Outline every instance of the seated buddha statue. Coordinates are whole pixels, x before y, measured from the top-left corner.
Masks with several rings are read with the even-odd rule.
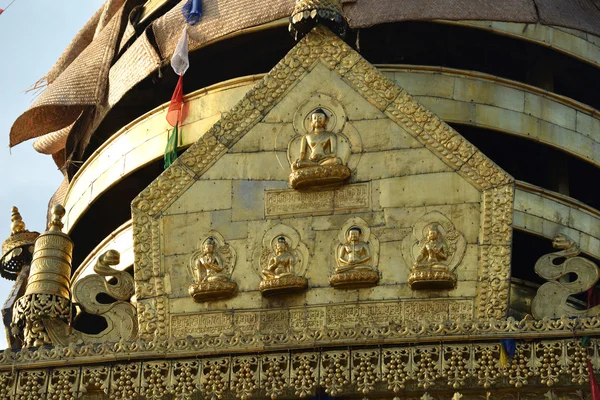
[[[327,126],[329,118],[323,110],[319,108],[311,114],[311,123],[312,131],[302,137],[300,149],[300,157],[292,164],[292,170],[323,165],[342,164],[341,159],[337,155],[336,151],[337,141],[337,136],[333,133],[327,131]]]
[[[335,287],[353,287],[370,286],[376,283],[379,279],[379,275],[370,264],[372,260],[371,255],[370,245],[362,239],[362,230],[357,226],[349,228],[346,234],[346,241],[338,246],[337,257],[337,265],[334,269],[334,274],[330,279],[330,283]]]
[[[307,281],[305,278],[295,275],[295,267],[298,260],[292,251],[285,237],[279,236],[273,247],[274,254],[269,257],[267,264],[261,271],[263,278],[260,284],[259,289],[265,296],[283,293],[287,293],[301,291],[305,289],[307,285]]]
[[[344,164],[338,153],[338,135],[327,130],[329,118],[323,109],[319,108],[312,113],[310,119],[311,130],[302,136],[300,144],[300,153],[298,159],[293,162],[291,166],[292,172],[290,176],[290,183],[293,188],[301,188],[341,182],[350,177],[350,171]]]
[[[339,247],[338,254],[338,267],[334,268],[334,273],[341,273],[356,269],[371,269],[370,264],[371,258],[368,244],[361,240],[361,230],[357,227],[353,227],[347,231],[347,240],[343,245]]]
[[[223,263],[219,255],[215,252],[216,248],[216,244],[213,238],[208,238],[203,245],[203,255],[195,260],[195,277],[197,282],[204,282],[227,281],[228,277],[224,271]]]
[[[295,264],[295,257],[289,250],[289,245],[284,237],[279,237],[274,247],[275,254],[269,259],[267,267],[262,270],[262,274],[265,279],[277,279],[286,276],[293,275],[293,268]]]
[[[192,258],[191,267],[193,275],[195,281],[188,288],[189,293],[196,302],[201,302],[229,297],[235,293],[238,285],[229,278],[228,271],[223,259],[219,253],[217,244],[213,237],[209,237],[203,244],[201,254],[196,253]]]
[[[426,235],[425,240],[421,245],[421,250],[413,267],[415,268],[435,266],[443,265],[443,263],[448,259],[448,246],[446,242],[442,237],[436,225],[433,225],[428,228]]]
[[[457,280],[456,274],[448,268],[448,261],[450,257],[448,244],[439,230],[438,226],[434,224],[428,227],[423,240],[419,243],[420,251],[412,267],[412,271],[408,277],[408,283],[412,289],[451,289],[455,287]]]

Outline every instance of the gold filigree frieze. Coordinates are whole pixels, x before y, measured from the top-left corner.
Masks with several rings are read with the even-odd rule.
[[[240,399],[259,398],[275,399],[290,396],[303,398],[313,396],[319,388],[331,396],[368,395],[375,392],[381,395],[400,395],[418,398],[431,391],[448,398],[468,387],[471,394],[484,394],[492,387],[509,391],[518,390],[522,393],[551,387],[559,392],[577,385],[588,385],[587,361],[598,364],[598,343],[593,339],[590,347],[584,348],[577,339],[518,342],[514,357],[505,364],[501,362],[500,344],[496,342],[466,343],[451,343],[398,346],[383,346],[375,348],[348,348],[341,350],[314,350],[264,354],[242,354],[223,357],[206,357],[129,361],[119,361],[101,366],[85,365],[52,369],[17,370],[2,372],[0,376],[0,390],[6,400],[43,398],[47,393],[57,398],[74,399],[81,393],[102,393],[113,399],[130,399],[140,395],[147,399],[158,399],[170,396],[175,399],[186,399],[196,393],[208,398],[236,397]]]
[[[211,336],[157,339],[150,341],[140,339],[136,341],[111,343],[44,347],[33,350],[25,348],[20,351],[6,350],[0,354],[0,371],[16,368],[28,368],[44,366],[63,366],[65,357],[77,363],[96,362],[104,360],[108,357],[112,360],[127,360],[154,357],[158,354],[167,354],[171,357],[185,356],[191,354],[201,355],[221,352],[228,353],[233,350],[255,352],[271,348],[276,349],[291,349],[336,346],[361,345],[402,344],[413,343],[418,336],[422,342],[440,343],[463,340],[467,337],[484,341],[512,338],[531,340],[535,338],[544,338],[548,340],[570,336],[593,336],[600,335],[600,320],[594,317],[575,319],[563,318],[555,320],[529,320],[516,321],[511,318],[507,320],[488,320],[475,323],[465,322],[444,322],[410,326],[391,324],[384,326],[375,326],[368,324],[351,328],[340,326],[330,327],[291,329],[284,331],[266,329],[262,332],[244,332],[240,330]],[[582,354],[575,351],[576,347],[570,347],[569,354]],[[415,319],[419,318],[419,309],[410,316]],[[573,343],[578,343],[581,339],[573,339]],[[484,371],[487,363],[480,366]],[[475,348],[481,343],[476,341]]]

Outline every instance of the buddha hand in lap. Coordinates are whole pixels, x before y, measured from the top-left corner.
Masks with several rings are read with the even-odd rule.
[[[307,282],[306,278],[296,275],[295,270],[298,260],[289,245],[285,237],[279,236],[273,246],[273,254],[269,258],[261,272],[263,278],[259,286],[259,289],[263,295],[267,296],[285,293],[291,293],[305,290],[307,286]]]

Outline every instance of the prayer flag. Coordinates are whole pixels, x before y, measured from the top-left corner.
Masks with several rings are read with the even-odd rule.
[[[505,366],[509,364],[509,361],[513,358],[516,351],[516,339],[501,339],[500,360],[501,365]]]
[[[202,4],[201,0],[188,0],[182,9],[183,16],[188,24],[193,26],[199,22],[202,15]]]
[[[592,395],[592,400],[600,400],[600,389],[596,380],[592,364],[590,360],[587,360],[588,371],[589,375],[591,393]]]
[[[169,133],[164,156],[164,169],[168,168],[176,159],[179,139],[181,132],[181,125],[185,120],[187,116],[187,111],[183,99],[183,76],[189,67],[188,44],[188,38],[187,27],[184,27],[183,31],[171,60],[171,65],[175,73],[179,75],[179,78],[170,102],[166,117],[167,121],[173,128]]]

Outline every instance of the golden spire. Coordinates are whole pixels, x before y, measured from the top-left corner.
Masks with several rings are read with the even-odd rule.
[[[18,208],[13,206],[11,210],[11,231],[10,235],[2,244],[2,252],[0,255],[0,276],[10,280],[15,280],[23,266],[30,263],[33,251],[33,246],[35,239],[39,236],[39,232],[31,232],[27,230]]]
[[[345,36],[348,26],[346,19],[343,13],[341,0],[296,0],[295,6],[290,19],[289,29],[297,41],[314,28],[318,23],[322,23],[342,38]]]
[[[11,219],[11,235],[14,235],[19,233],[25,231],[25,223],[24,223],[17,207],[13,205],[11,212],[12,212]]]

